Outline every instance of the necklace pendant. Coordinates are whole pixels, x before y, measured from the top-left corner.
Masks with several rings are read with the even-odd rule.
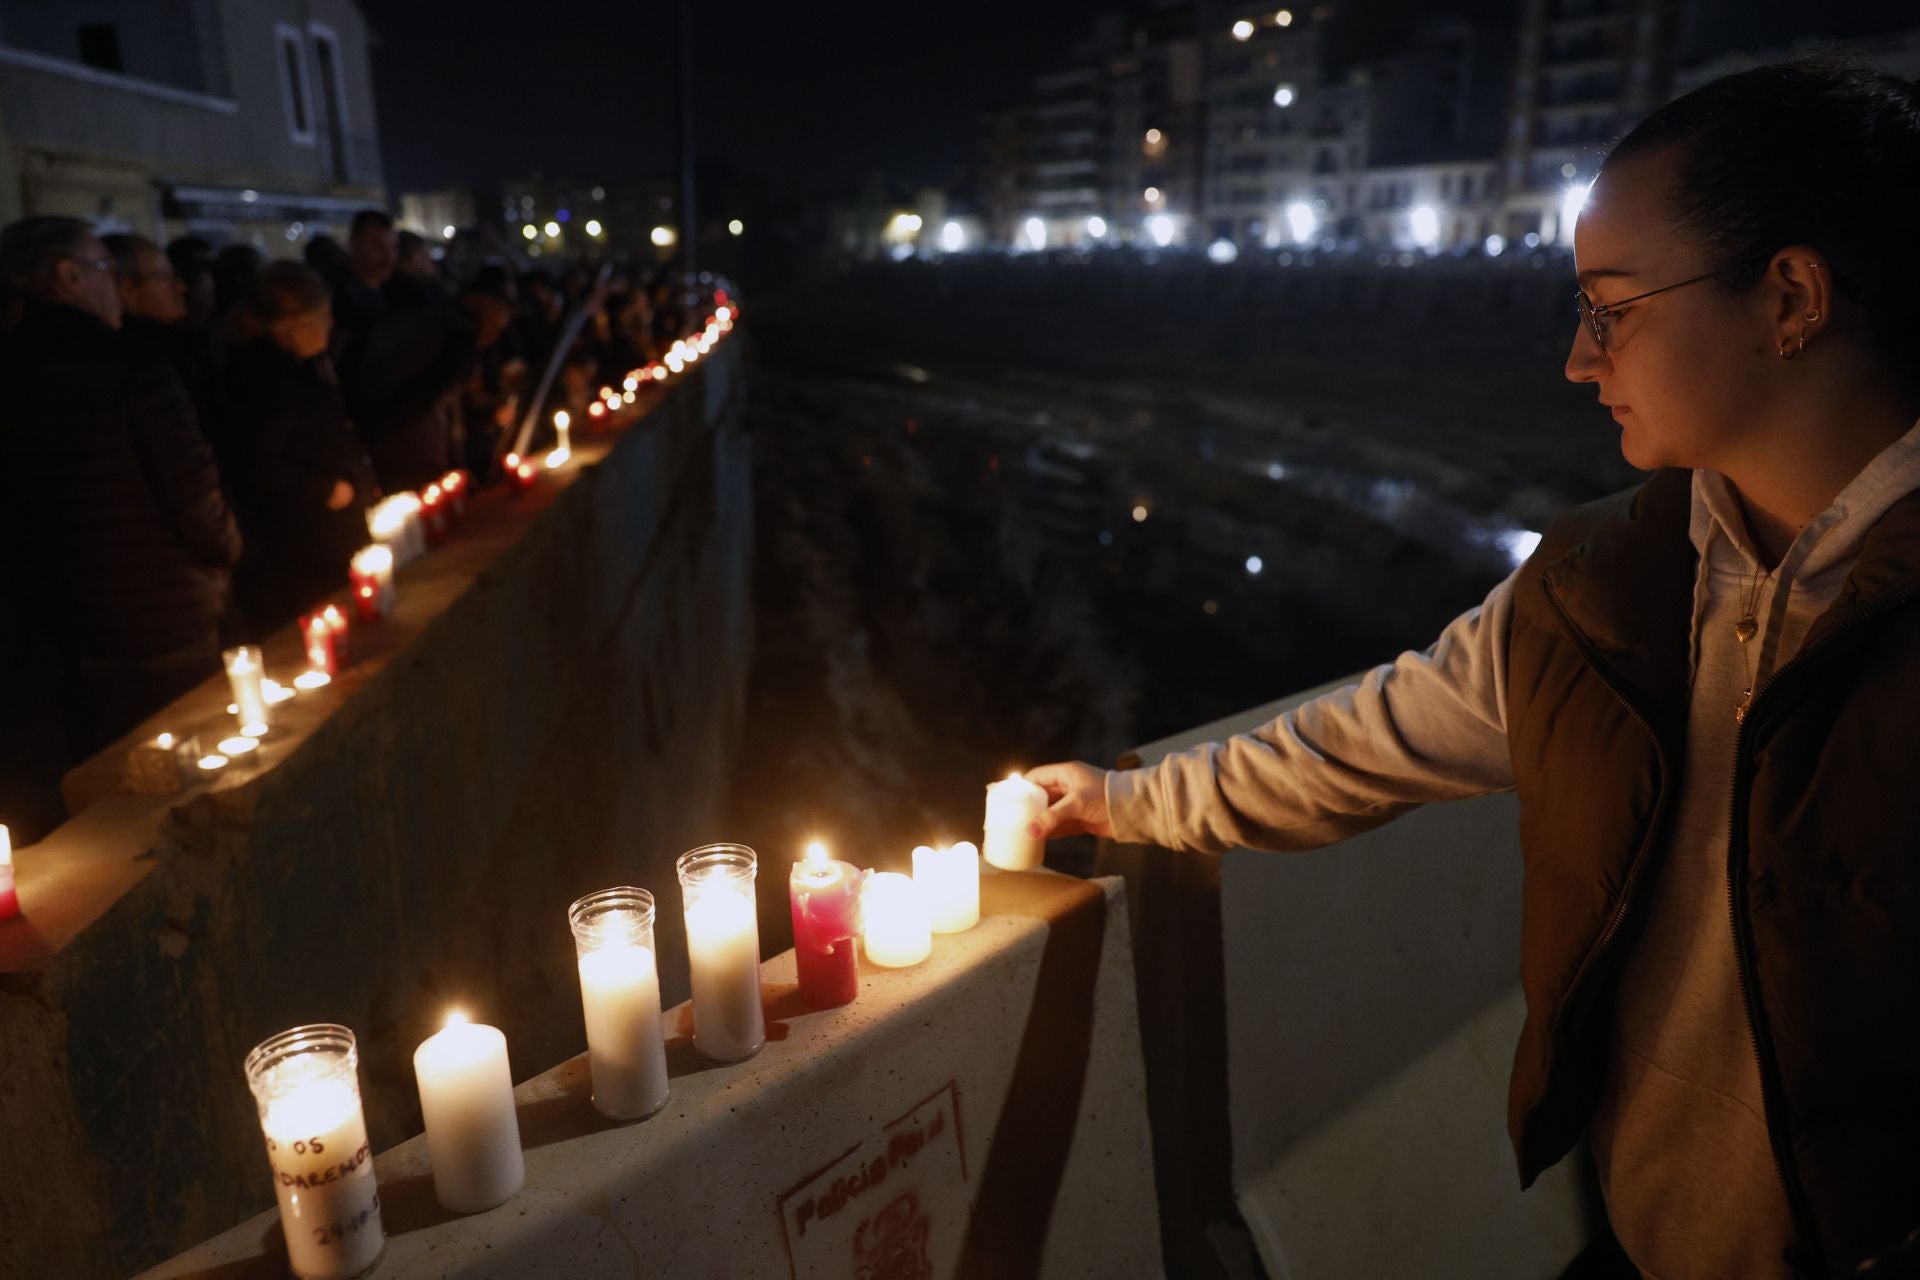
[[[1751,615],[1740,618],[1736,623],[1734,629],[1737,640],[1744,646],[1756,637],[1758,629],[1757,620]]]
[[[1735,710],[1736,724],[1743,724],[1748,714],[1752,701],[1753,691],[1750,687],[1743,692],[1742,697]]]

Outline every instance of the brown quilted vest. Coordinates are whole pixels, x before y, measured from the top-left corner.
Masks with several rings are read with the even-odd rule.
[[[1738,742],[1730,833],[1729,904],[1776,1160],[1795,1216],[1797,1266],[1806,1275],[1848,1275],[1920,1226],[1920,606],[1920,493],[1899,501],[1868,534],[1856,569],[1795,656],[1759,688]],[[1508,1120],[1524,1186],[1565,1154],[1584,1132],[1600,1090],[1614,981],[1682,782],[1696,557],[1690,541],[1691,473],[1668,470],[1632,492],[1580,508],[1555,524],[1517,579],[1509,655],[1509,740],[1520,803],[1525,872],[1522,974],[1528,1014],[1512,1067]]]

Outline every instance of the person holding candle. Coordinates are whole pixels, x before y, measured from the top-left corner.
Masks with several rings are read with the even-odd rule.
[[[1634,1267],[1662,1278],[1920,1275],[1920,1110],[1914,1104],[1920,1049],[1920,812],[1911,801],[1920,767],[1920,276],[1911,213],[1920,203],[1920,91],[1895,79],[1823,62],[1763,67],[1715,81],[1658,109],[1612,149],[1574,227],[1579,284],[1566,373],[1610,406],[1627,460],[1656,475],[1633,492],[1577,510],[1550,528],[1529,560],[1437,640],[1248,734],[1125,771],[1062,763],[1030,771],[1052,800],[1034,835],[1090,832],[1182,850],[1309,849],[1370,828],[1422,803],[1517,788],[1525,869],[1521,973],[1529,1013],[1511,1074],[1511,1128],[1524,1183],[1590,1137],[1609,1217]]]
[[[257,278],[253,306],[265,332],[231,353],[228,368],[229,432],[237,461],[236,489],[249,549],[238,575],[237,591],[250,628],[257,633],[274,630],[346,583],[350,558],[366,540],[365,510],[379,497],[379,487],[365,446],[354,433],[328,350],[332,330],[331,291],[317,273],[297,262],[275,262],[262,267]]]

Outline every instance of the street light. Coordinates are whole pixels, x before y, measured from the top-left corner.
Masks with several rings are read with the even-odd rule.
[[[943,224],[940,235],[940,244],[942,251],[949,253],[961,252],[965,246],[965,233],[959,222],[950,220]]]
[[[1275,88],[1273,95],[1273,101],[1276,106],[1282,108],[1290,107],[1296,99],[1296,89],[1292,84],[1282,83]]]
[[[1032,248],[1036,250],[1044,249],[1046,244],[1046,227],[1044,221],[1037,216],[1028,218],[1024,225],[1024,230]]]
[[[545,223],[544,230],[545,235],[549,238],[554,238],[559,236],[561,229],[557,221],[550,220]]]
[[[1282,8],[1275,13],[1275,22],[1277,26],[1284,28],[1292,26],[1294,16],[1291,10]]]
[[[1417,246],[1432,249],[1438,242],[1440,231],[1440,221],[1439,212],[1431,205],[1421,205],[1414,208],[1410,214],[1411,233]]]
[[[728,230],[730,234],[737,237],[742,235],[744,231],[744,223],[739,219],[731,219],[728,224]]]
[[[1255,29],[1254,24],[1250,21],[1243,19],[1234,23],[1231,29],[1231,34],[1236,41],[1245,41],[1251,38]]]
[[[1097,214],[1087,219],[1086,228],[1089,235],[1093,238],[1098,239],[1104,237],[1108,228],[1105,219]]]
[[[677,244],[678,232],[672,227],[664,225],[657,225],[651,229],[650,240],[653,245],[660,248],[667,248]]]
[[[1284,212],[1284,216],[1293,239],[1297,244],[1306,244],[1311,240],[1317,230],[1318,220],[1311,206],[1304,201],[1295,201],[1287,206]]]
[[[453,224],[448,224],[442,227],[443,239],[450,240],[454,238],[456,234],[457,229]]]
[[[584,228],[587,234],[592,237],[597,237],[601,236],[603,229],[602,224],[596,219],[589,219],[586,223]]]
[[[536,239],[538,235],[538,230],[532,223],[524,224],[522,230],[523,237],[529,241]]]
[[[1146,224],[1148,232],[1156,246],[1164,248],[1172,244],[1175,234],[1173,219],[1165,214],[1157,214],[1148,218]]]

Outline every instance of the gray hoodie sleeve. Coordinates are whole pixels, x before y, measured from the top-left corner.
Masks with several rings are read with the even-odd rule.
[[[1118,840],[1213,853],[1244,847],[1286,852],[1317,848],[1379,825],[1420,804],[1509,790],[1514,784],[1506,732],[1507,641],[1511,622],[1513,577],[1499,583],[1481,605],[1456,618],[1425,653],[1410,652],[1367,673],[1359,682],[1307,702],[1250,733],[1175,754],[1150,767],[1109,773],[1106,798]]]

